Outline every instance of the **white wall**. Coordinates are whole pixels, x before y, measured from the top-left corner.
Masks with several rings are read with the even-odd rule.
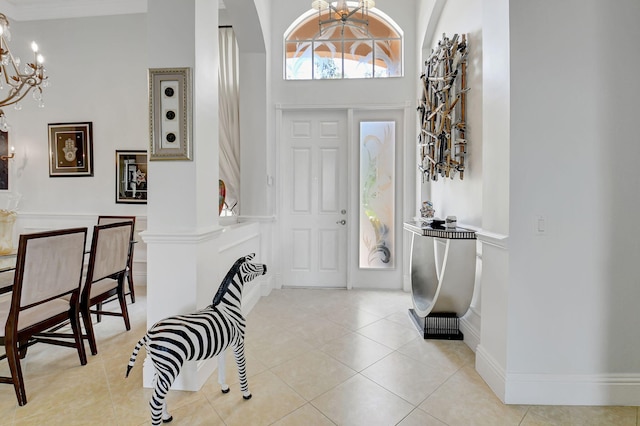
[[[550,3],[491,0],[482,2],[482,79],[484,86],[481,114],[483,123],[481,228],[482,266],[482,328],[476,368],[500,398],[508,403],[529,404],[639,405],[640,401],[640,347],[637,328],[640,318],[636,306],[640,293],[634,263],[640,256],[639,229],[635,224],[640,208],[636,193],[640,175],[634,162],[639,150],[633,125],[640,88],[633,70],[638,70],[639,60],[633,53],[640,31],[634,23],[640,16],[640,4],[632,0],[615,2],[615,7],[595,0],[553,3],[553,14],[549,13]],[[454,1],[445,3],[438,27],[461,25],[469,19]],[[454,196],[475,197],[458,191],[453,185],[436,190],[431,186],[433,198]],[[538,218],[544,218],[544,232],[537,232]],[[421,1],[423,11],[439,2]]]
[[[8,195],[22,194],[18,209],[19,214],[14,230],[14,245],[19,234],[58,227],[94,226],[100,214],[137,215],[136,228],[138,232],[146,230],[147,205],[116,204],[115,150],[146,150],[149,142],[148,125],[146,14],[134,14],[104,17],[11,22],[12,40],[10,45],[14,53],[26,60],[31,58],[30,41],[36,40],[45,59],[45,66],[51,83],[43,92],[45,107],[40,109],[29,94],[21,103],[23,108],[18,112],[11,106],[3,108],[11,127],[9,132],[10,144],[16,147],[16,157],[10,161],[10,191],[0,191],[0,208],[4,208]],[[90,177],[49,177],[48,123],[93,122],[94,175]],[[146,284],[146,245],[139,238],[135,248],[134,280],[137,286]]]
[[[483,89],[482,76],[482,2],[478,0],[461,2],[451,1],[445,2],[436,26],[427,29],[434,37],[430,40],[424,40],[422,59],[419,64],[419,73],[424,72],[424,61],[445,33],[450,39],[454,34],[466,34],[468,46],[467,86],[470,90],[467,96],[467,130],[466,137],[468,141],[466,167],[462,181],[457,174],[454,179],[440,177],[438,181],[423,184],[421,193],[423,201],[429,199],[433,201],[437,217],[444,218],[449,215],[457,216],[458,222],[479,227],[482,221],[483,189],[483,155],[482,110]]]
[[[486,0],[482,2],[483,44],[483,110],[483,189],[482,226],[477,235],[481,254],[478,264],[481,268],[481,275],[477,281],[480,286],[481,323],[479,344],[476,351],[476,368],[500,398],[504,400],[507,363],[507,337],[509,298],[509,252],[508,241],[509,219],[509,173],[511,165],[509,159],[510,98],[509,29],[509,0]]]
[[[146,149],[148,145],[148,126],[146,14],[102,17],[20,22],[12,22],[12,49],[26,60],[31,40],[38,41],[43,56],[51,85],[44,90],[45,109],[38,108],[29,94],[22,102],[22,111],[15,111],[12,106],[4,108],[11,126],[10,141],[16,148],[16,157],[11,163],[11,190],[22,194],[19,211],[24,213],[123,214],[146,215],[146,205],[115,204],[115,149]],[[47,123],[86,122],[93,122],[94,177],[49,177]]]
[[[636,45],[640,30],[635,23],[640,16],[640,4],[636,1],[616,1],[614,7],[595,0],[583,1],[573,0],[554,4],[554,14],[549,14],[546,2],[510,2],[511,62],[511,131],[510,260],[507,402],[544,403],[550,399],[558,403],[600,403],[640,404],[640,341],[637,329],[640,318],[636,304],[640,297],[640,282],[635,265],[640,257],[640,230],[636,224],[640,206],[637,191],[640,176],[636,163],[640,149],[633,124],[637,119],[637,101],[640,91],[635,71],[640,65]],[[547,229],[544,235],[537,235],[534,228],[537,216],[544,216]],[[569,46],[561,52],[551,46]]]

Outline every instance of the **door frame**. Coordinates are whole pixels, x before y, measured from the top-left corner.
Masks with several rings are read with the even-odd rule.
[[[275,114],[276,170],[281,170],[283,150],[283,117],[285,112],[307,110],[310,114],[314,111],[342,111],[346,112],[347,164],[347,173],[350,182],[358,182],[358,185],[350,185],[347,194],[348,213],[346,219],[350,225],[347,231],[347,245],[346,288],[389,289],[410,289],[407,257],[410,250],[410,240],[404,234],[402,224],[406,217],[412,217],[415,205],[416,181],[414,170],[417,149],[410,149],[416,146],[411,137],[410,127],[415,121],[415,115],[412,107],[408,102],[403,104],[366,106],[362,105],[343,106],[301,105],[277,105]],[[392,270],[372,270],[360,269],[357,263],[359,231],[358,225],[359,207],[359,122],[376,120],[396,120],[396,173],[395,190],[396,196],[395,230],[396,264]],[[277,235],[274,235],[274,250],[282,253],[283,242],[281,237],[284,227],[281,219],[285,193],[284,188],[283,173],[276,173],[276,195],[275,200],[277,224]],[[275,256],[277,270],[275,276],[275,288],[282,288],[283,262]],[[393,286],[388,283],[398,283]]]

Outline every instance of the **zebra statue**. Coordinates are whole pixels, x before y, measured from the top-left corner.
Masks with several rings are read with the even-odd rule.
[[[155,368],[154,389],[150,402],[152,425],[158,425],[169,422],[173,419],[167,410],[165,398],[171,386],[180,372],[185,361],[209,359],[218,355],[218,379],[223,393],[229,392],[229,386],[225,383],[224,352],[227,347],[233,347],[239,375],[240,386],[244,399],[251,399],[246,374],[244,348],[244,338],[246,323],[241,311],[242,292],[244,284],[267,272],[267,265],[250,262],[256,254],[251,254],[237,260],[224,278],[210,306],[191,314],[172,316],[159,321],[150,328],[142,339],[136,344],[127,367],[127,377],[135,363],[137,355],[143,344]]]

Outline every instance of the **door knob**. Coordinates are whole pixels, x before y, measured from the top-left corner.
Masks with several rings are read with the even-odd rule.
[[[344,220],[336,221],[337,224],[344,225],[346,224],[346,220],[342,219]]]

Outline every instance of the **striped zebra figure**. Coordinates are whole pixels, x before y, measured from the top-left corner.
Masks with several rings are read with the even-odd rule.
[[[172,316],[159,321],[150,328],[142,339],[136,344],[127,367],[127,376],[134,365],[138,353],[143,344],[155,369],[153,392],[150,402],[152,425],[170,422],[172,418],[167,409],[165,398],[171,386],[180,372],[185,361],[202,360],[218,356],[218,377],[223,393],[227,393],[230,389],[225,382],[224,359],[224,350],[229,347],[233,348],[239,374],[240,386],[244,399],[251,399],[246,374],[244,347],[244,338],[246,323],[241,311],[242,292],[244,284],[267,272],[267,265],[250,262],[256,254],[251,254],[237,260],[228,272],[221,284],[210,306],[191,314]]]

